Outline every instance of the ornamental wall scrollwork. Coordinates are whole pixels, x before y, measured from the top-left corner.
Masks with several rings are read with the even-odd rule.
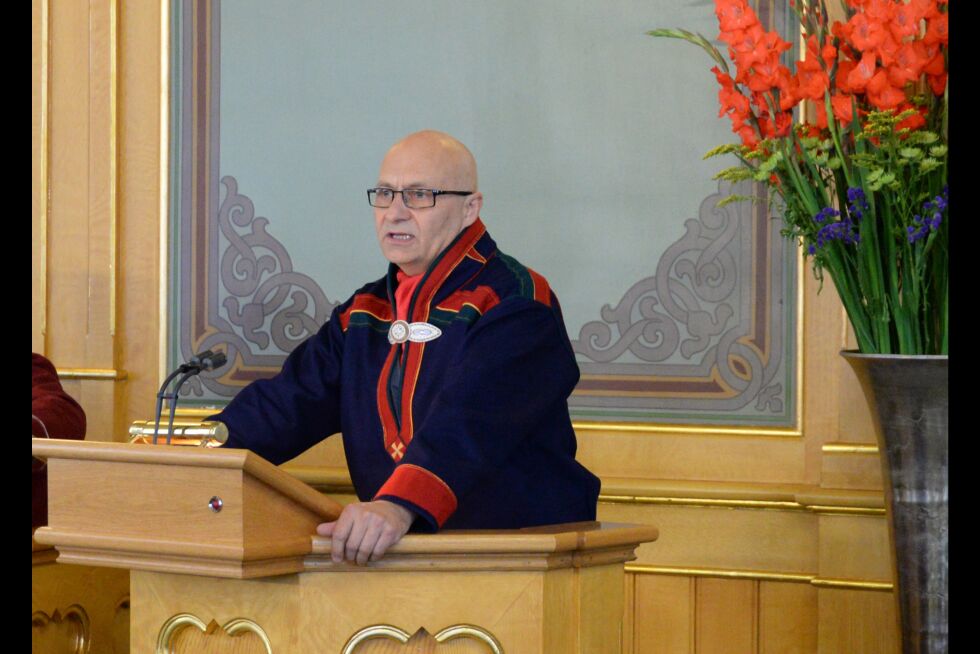
[[[218,349],[225,351],[230,362],[241,361],[241,367],[268,365],[263,359],[274,358],[279,359],[316,332],[327,319],[335,306],[312,278],[294,270],[290,256],[285,247],[268,232],[268,218],[256,216],[253,201],[239,191],[238,182],[233,176],[225,175],[221,180],[224,193],[217,215],[217,225],[220,237],[211,256],[217,256],[219,309],[209,305],[210,331],[194,345],[193,350]],[[226,370],[195,377],[212,392],[231,396],[241,385],[230,386],[221,379],[229,375]],[[193,379],[185,393],[201,394],[200,385],[193,385]],[[282,354],[269,356],[268,352],[272,347]]]
[[[738,408],[751,405],[755,410],[779,414],[784,408],[783,385],[772,383],[781,361],[781,310],[771,311],[773,279],[762,285],[756,277],[766,271],[760,263],[779,258],[783,242],[771,237],[779,228],[760,205],[742,202],[717,207],[718,200],[731,194],[760,194],[747,183],[735,187],[723,181],[717,193],[703,199],[697,218],[684,220],[684,235],[668,246],[656,264],[655,274],[635,282],[616,303],[602,306],[598,319],[585,323],[572,343],[584,373],[592,376],[633,374],[641,378],[712,378],[719,389],[715,398],[705,397],[697,401],[702,408],[707,401],[717,408]],[[682,409],[685,400],[648,398],[649,404]],[[765,239],[775,252],[759,250]],[[571,404],[580,406],[588,401],[579,396]],[[767,311],[761,316],[760,305]]]

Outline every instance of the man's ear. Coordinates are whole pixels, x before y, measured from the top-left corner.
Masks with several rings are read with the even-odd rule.
[[[474,223],[479,216],[483,201],[482,193],[478,192],[466,197],[464,204],[464,213],[463,228],[468,227]]]

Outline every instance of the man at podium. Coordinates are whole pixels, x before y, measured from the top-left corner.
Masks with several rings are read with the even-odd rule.
[[[348,505],[337,521],[320,525],[317,533],[333,537],[333,559],[362,563],[379,558],[409,530],[511,528],[594,519],[600,480],[575,460],[576,444],[566,400],[580,377],[556,297],[543,277],[497,249],[479,216],[482,203],[475,160],[465,145],[443,132],[425,131],[409,135],[394,145],[383,159],[376,185],[367,192],[382,253],[390,263],[385,277],[365,285],[336,309],[322,329],[291,352],[278,376],[250,384],[214,419],[225,423],[230,433],[225,447],[247,448],[280,465],[331,434],[341,432],[352,481],[361,502]]]

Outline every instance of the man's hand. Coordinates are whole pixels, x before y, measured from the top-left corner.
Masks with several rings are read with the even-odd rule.
[[[415,516],[412,512],[397,504],[382,499],[377,501],[353,503],[345,506],[337,521],[320,524],[317,528],[318,535],[332,537],[332,560],[337,564],[345,559],[361,565],[380,559],[390,546],[398,542],[408,530],[414,520]]]

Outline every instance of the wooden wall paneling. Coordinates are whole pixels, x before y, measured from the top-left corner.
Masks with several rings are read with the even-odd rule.
[[[761,581],[759,587],[759,654],[812,654],[817,651],[818,620],[817,589],[808,583],[793,583]]]
[[[627,573],[632,577],[635,588],[633,626],[633,641],[635,654],[693,654],[695,650],[695,581],[693,577]]]
[[[600,477],[625,477],[645,479],[666,479],[732,481],[752,481],[762,483],[800,483],[804,474],[804,444],[802,438],[746,435],[704,435],[695,433],[633,432],[588,429],[578,431],[578,460]]]
[[[819,574],[820,578],[870,581],[887,583],[892,581],[891,554],[887,519],[883,516],[835,515],[820,515],[819,520],[820,551],[819,556]]]
[[[161,12],[169,13],[170,2],[119,3],[119,133],[118,148],[119,276],[117,326],[117,356],[128,377],[119,387],[114,434],[124,434],[133,421],[153,417],[155,395],[165,373],[159,370],[160,348],[160,266],[161,192],[166,193],[166,188],[161,189],[161,103],[166,104],[165,89],[161,81],[161,61],[169,52],[169,47],[161,49]]]
[[[623,654],[634,654],[634,632],[635,602],[635,580],[637,575],[632,573],[627,573],[624,577],[623,630],[623,637],[622,650]]]
[[[637,563],[677,567],[721,568],[735,570],[812,574],[817,568],[817,524],[814,514],[804,511],[791,511],[685,506],[599,503],[599,520],[618,522],[631,522],[656,525],[661,531],[657,542],[642,544],[637,550]]]
[[[900,650],[900,641],[894,601],[891,593],[867,590],[820,588],[818,594],[819,625],[818,630],[818,654],[838,654],[844,652],[852,652],[864,654],[897,654]]]
[[[839,361],[840,357],[836,353],[841,349],[844,317],[842,305],[834,287],[828,277],[821,290],[819,281],[814,279],[811,268],[809,264],[799,271],[804,280],[803,339],[804,356],[803,401],[803,433],[805,445],[805,473],[801,481],[815,485],[821,483],[823,443],[838,440],[839,427],[837,416],[841,395]]]
[[[821,478],[821,486],[826,488],[882,491],[882,484],[880,455],[877,450],[865,452],[833,451],[823,451]]]
[[[758,582],[754,580],[731,580],[704,577],[695,580],[695,650],[697,654],[755,654],[758,644]]]
[[[89,318],[88,306],[89,236],[89,135],[90,109],[88,105],[90,72],[89,7],[87,3],[61,3],[51,6],[49,34],[50,40],[50,172],[49,181],[48,284],[49,301],[47,350],[45,354],[59,367],[86,367],[85,349]]]

